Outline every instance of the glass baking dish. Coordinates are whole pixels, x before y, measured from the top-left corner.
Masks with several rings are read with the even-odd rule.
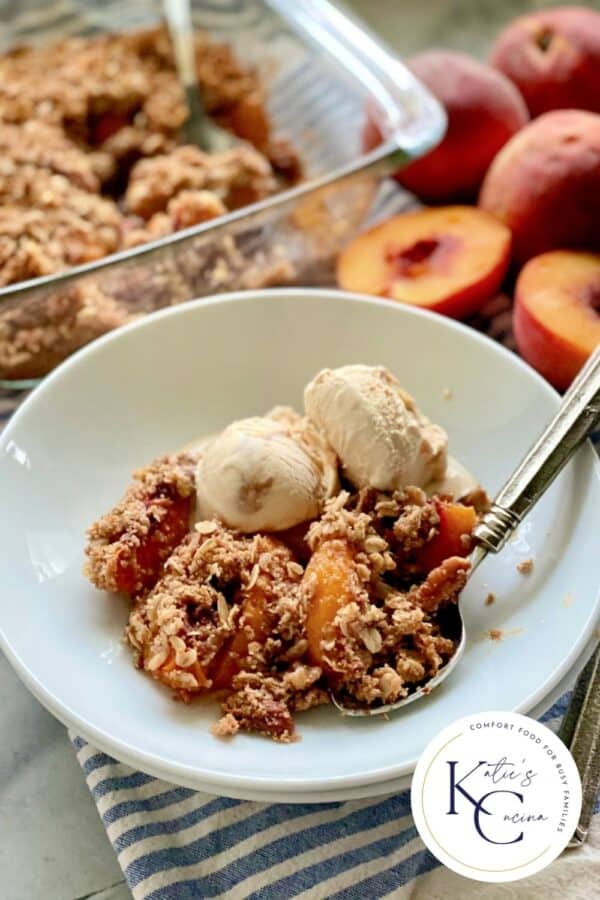
[[[288,137],[301,156],[305,177],[300,185],[211,221],[59,273],[8,286],[0,290],[0,388],[7,391],[29,388],[71,352],[115,325],[102,309],[89,312],[87,297],[110,297],[111,307],[130,319],[185,300],[230,290],[287,284],[313,284],[330,282],[337,253],[365,221],[382,180],[401,165],[423,154],[440,139],[446,122],[440,106],[398,61],[355,18],[325,0],[198,0],[192,4],[194,25],[231,44],[240,60],[259,66],[267,86],[267,106],[274,132]],[[143,0],[128,5],[117,0],[1,3],[0,8],[19,11],[2,24],[0,50],[22,42],[43,43],[70,35],[146,27],[161,21],[161,3]],[[367,101],[375,111],[386,139],[375,151],[362,153],[361,135]]]

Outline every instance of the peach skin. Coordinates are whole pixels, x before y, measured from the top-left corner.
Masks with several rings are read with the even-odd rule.
[[[508,266],[511,242],[510,231],[493,217],[475,208],[463,206],[451,206],[418,210],[400,215],[378,225],[355,238],[341,253],[337,265],[337,283],[346,290],[387,297],[459,318],[475,312],[499,289]]]
[[[600,112],[600,12],[581,6],[565,6],[552,9],[541,10],[518,18],[501,33],[493,48],[490,59],[492,65],[505,74],[520,90],[532,116],[560,108],[576,108]]]
[[[524,128],[507,143],[496,157],[484,179],[478,206],[496,217],[511,229],[513,236],[513,250],[516,260],[521,263],[548,250],[570,248],[600,250],[600,115],[578,110],[558,110],[539,117]]]
[[[400,170],[396,175],[398,182],[426,202],[456,202],[474,200],[488,167],[499,150],[529,119],[527,108],[516,87],[499,72],[485,64],[461,54],[437,50],[414,56],[409,62],[410,69],[429,89],[445,108],[448,119],[447,131],[440,144],[425,156]]]
[[[516,285],[513,324],[518,348],[521,355],[559,390],[566,389],[600,341],[600,255],[569,251],[554,251],[539,256],[529,261],[520,274]]]

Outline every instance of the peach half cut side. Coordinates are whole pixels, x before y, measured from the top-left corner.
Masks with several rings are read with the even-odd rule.
[[[338,260],[337,277],[339,286],[350,291],[390,298],[459,318],[475,313],[500,288],[510,260],[511,236],[509,229],[489,214],[468,206],[449,206],[414,211],[397,216],[361,234],[343,250]]]

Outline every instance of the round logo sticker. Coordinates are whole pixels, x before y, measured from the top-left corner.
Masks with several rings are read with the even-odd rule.
[[[548,728],[525,716],[506,712],[487,712],[466,716],[445,729],[432,740],[420,758],[413,777],[411,792],[411,804],[416,827],[429,850],[447,867],[464,876],[485,882],[509,882],[529,876],[541,870],[556,858],[566,846],[576,828],[581,808],[581,783],[574,760],[565,746]]]

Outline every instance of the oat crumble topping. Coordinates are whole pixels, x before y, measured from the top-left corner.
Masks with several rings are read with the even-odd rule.
[[[196,70],[206,110],[240,139],[239,147],[209,155],[192,146],[181,146],[181,129],[187,115],[166,29],[157,28],[135,32],[66,39],[46,46],[20,46],[0,55],[0,287],[58,272],[210,220],[273,193],[301,178],[301,166],[294,150],[283,137],[273,137],[265,108],[266,92],[256,69],[241,64],[227,45],[210,40],[204,32],[195,34]],[[129,320],[131,307],[120,303],[117,294],[84,282],[48,299],[43,295],[0,312],[0,378],[39,378],[78,347]],[[277,284],[291,279],[290,265],[274,259],[242,263],[250,285]],[[178,299],[170,285],[171,302]]]
[[[331,690],[347,705],[377,705],[395,702],[433,677],[455,652],[455,638],[446,631],[444,611],[456,602],[470,569],[468,559],[451,555],[426,573],[419,568],[419,553],[439,532],[438,498],[429,498],[418,487],[387,493],[371,489],[341,491],[325,503],[321,516],[307,527],[275,535],[237,533],[214,519],[190,524],[197,454],[182,453],[162,458],[139,472],[120,503],[88,530],[86,575],[100,589],[125,591],[133,602],[125,635],[134,652],[136,664],[186,702],[210,690],[221,699],[221,716],[211,730],[219,737],[231,737],[241,730],[260,733],[282,742],[295,741],[294,713],[327,703]],[[292,411],[280,407],[269,414],[293,423]],[[492,628],[488,636],[498,641],[502,632]]]

